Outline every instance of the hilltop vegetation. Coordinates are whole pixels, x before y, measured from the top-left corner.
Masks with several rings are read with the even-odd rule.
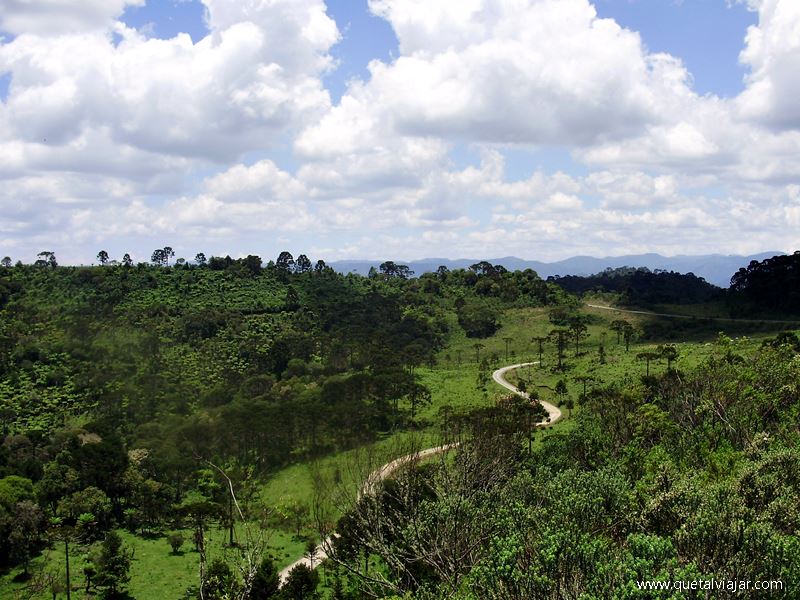
[[[645,267],[634,268],[628,267],[609,268],[595,275],[587,276],[572,276],[552,277],[548,279],[572,294],[583,294],[594,291],[616,293],[623,305],[634,306],[648,306],[656,304],[696,304],[712,301],[722,296],[722,290],[691,273],[685,274],[657,270],[651,271]]]

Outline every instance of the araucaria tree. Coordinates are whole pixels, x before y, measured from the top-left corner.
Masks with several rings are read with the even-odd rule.
[[[557,354],[557,367],[559,370],[563,370],[563,359],[565,356],[565,351],[570,335],[570,330],[561,328],[556,328],[551,331],[548,337],[556,344]]]

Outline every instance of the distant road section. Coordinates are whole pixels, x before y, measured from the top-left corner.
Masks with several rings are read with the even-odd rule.
[[[359,491],[358,495],[359,499],[364,495],[374,493],[377,484],[386,479],[403,466],[425,458],[446,452],[458,446],[457,442],[445,445],[430,448],[395,459],[381,466],[369,475]],[[302,564],[311,569],[316,568],[322,561],[326,559],[336,533],[322,541],[316,548],[313,561],[307,556],[300,558],[280,571],[279,575],[281,587],[285,583],[292,569]],[[527,398],[527,395],[505,379],[505,374],[512,370],[527,366],[538,364],[538,362],[529,362],[503,367],[493,372],[493,380],[500,385],[514,393]],[[559,408],[545,401],[539,401],[549,416],[535,425],[544,426],[554,423],[563,416]]]
[[[800,320],[781,320],[759,319],[743,319],[727,317],[699,316],[655,312],[626,309],[589,303],[585,306],[592,308],[610,311],[633,314],[639,314],[649,316],[655,316],[669,318],[673,318],[701,320],[707,320],[748,323],[766,323],[789,324],[800,324]]]

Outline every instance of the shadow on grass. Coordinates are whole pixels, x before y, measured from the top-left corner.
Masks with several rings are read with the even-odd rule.
[[[12,583],[23,583],[30,580],[32,578],[32,574],[28,571],[27,573],[23,571],[15,575],[12,579]]]

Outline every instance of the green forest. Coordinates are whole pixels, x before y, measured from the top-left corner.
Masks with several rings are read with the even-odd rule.
[[[323,262],[284,252],[266,263],[260,256],[180,259],[167,247],[153,251],[151,262],[113,261],[101,250],[93,267],[60,266],[52,251],[30,265],[3,260],[0,270],[0,537],[0,598],[268,599],[594,599],[763,597],[761,591],[641,590],[639,581],[781,581],[765,598],[797,598],[800,590],[800,253],[755,262],[733,274],[730,288],[721,290],[692,275],[619,268],[589,277],[540,278],[533,270],[510,271],[488,262],[416,275],[401,263],[385,262],[367,276],[337,273]],[[497,386],[495,369],[521,364],[506,375],[519,394]],[[413,456],[376,481],[369,476],[390,460]],[[558,406],[563,417],[551,423],[539,400]],[[279,572],[304,557],[308,560],[284,576]]]

